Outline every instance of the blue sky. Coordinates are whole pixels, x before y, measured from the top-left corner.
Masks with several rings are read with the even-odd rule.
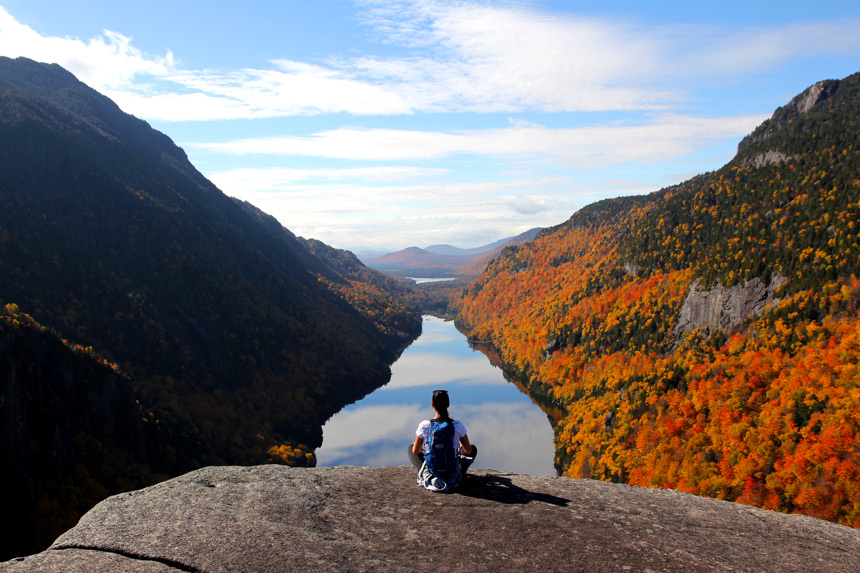
[[[646,193],[719,167],[733,157],[738,141],[779,106],[816,81],[860,72],[860,1],[684,2],[393,0],[285,0],[277,2],[161,1],[130,3],[101,0],[0,0],[0,55],[56,62],[184,147],[193,163],[226,193],[254,203],[296,233],[348,249],[393,249],[442,243],[471,248],[536,227],[561,223],[580,207],[606,197]]]

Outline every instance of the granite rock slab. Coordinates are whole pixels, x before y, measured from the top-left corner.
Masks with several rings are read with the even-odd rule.
[[[745,571],[813,572],[860,571],[860,530],[800,515],[788,515],[667,490],[648,489],[591,480],[516,475],[489,470],[471,472],[459,493],[435,494],[417,486],[412,467],[355,467],[295,468],[267,465],[251,467],[208,467],[144,489],[113,496],[98,504],[46,551],[0,564],[0,571],[12,573],[28,571],[228,572],[337,571],[607,571]]]

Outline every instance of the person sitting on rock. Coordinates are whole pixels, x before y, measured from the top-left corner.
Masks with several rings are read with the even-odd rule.
[[[433,392],[431,404],[436,414],[435,418],[422,421],[417,428],[414,443],[409,446],[408,455],[411,462],[418,470],[418,484],[432,491],[447,492],[459,486],[467,469],[473,462],[477,453],[477,447],[470,443],[465,426],[461,421],[450,418],[448,411],[450,400],[446,390],[437,390]]]

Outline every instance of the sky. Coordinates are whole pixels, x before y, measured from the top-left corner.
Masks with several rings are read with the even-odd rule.
[[[860,70],[860,1],[759,0],[755,2],[480,0],[328,0],[230,1],[0,0],[0,55],[56,63],[170,137],[185,150],[193,164],[226,194],[251,202],[298,235],[355,251],[388,250],[445,243],[469,249],[535,228],[559,224],[584,205],[609,197],[648,193],[722,166],[733,157],[739,141],[777,108],[819,80],[844,77]]]

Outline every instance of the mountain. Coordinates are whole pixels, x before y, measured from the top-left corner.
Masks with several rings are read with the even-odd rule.
[[[249,203],[237,201],[241,207],[264,226],[271,233],[297,254],[304,265],[329,290],[345,301],[375,326],[378,332],[395,348],[404,348],[421,333],[420,322],[416,323],[416,306],[409,303],[413,296],[412,289],[403,283],[366,266],[352,252],[334,248],[318,240],[298,237],[284,227],[273,217],[263,212]]]
[[[468,256],[486,253],[497,250],[513,241],[519,243],[534,237],[539,229],[531,229],[525,233],[513,238],[509,237],[486,245],[470,249],[464,249],[445,244],[428,246],[425,250],[435,254],[447,256]],[[524,240],[524,237],[530,237]]]
[[[358,259],[365,264],[369,261],[383,256],[391,253],[391,251],[384,251],[368,249],[362,249],[360,250],[356,250],[355,253]]]
[[[457,269],[460,264],[472,262],[473,257],[466,257],[439,255],[418,247],[411,247],[368,261],[368,265],[377,270],[403,276],[430,277],[449,277],[457,274]]]
[[[556,430],[556,465],[567,475],[684,491],[792,513],[802,513],[860,528],[860,232],[860,74],[819,83],[801,93],[740,142],[736,156],[723,168],[649,195],[606,200],[583,208],[562,225],[542,231],[534,241],[503,250],[457,302],[460,325],[501,359],[508,374],[524,384],[538,401],[564,412]]]
[[[505,246],[521,244],[531,239],[538,233],[539,229],[532,229],[519,235],[500,240],[490,244],[470,249],[463,249],[447,245],[433,245],[425,249],[412,247],[373,258],[367,257],[363,259],[368,266],[381,271],[401,276],[437,278],[479,274],[488,261]]]
[[[420,329],[420,314],[399,299],[398,285],[362,265],[349,254],[297,238],[272,219],[224,195],[192,166],[183,151],[143,121],[122,112],[115,104],[58,66],[0,57],[0,261],[0,301],[31,317],[56,337],[88,349],[126,378],[139,412],[143,449],[126,453],[139,464],[135,481],[153,475],[173,475],[208,464],[290,463],[314,464],[312,449],[321,443],[321,424],[338,409],[388,381],[390,364]],[[81,476],[92,492],[115,493],[106,482]],[[41,396],[48,381],[31,376],[28,391]],[[39,352],[21,369],[40,370]],[[66,384],[89,384],[87,377],[71,377]],[[63,409],[51,401],[42,417]],[[85,430],[70,443],[92,439]],[[0,416],[7,415],[8,402],[1,402]],[[11,384],[7,368],[1,385]]]

